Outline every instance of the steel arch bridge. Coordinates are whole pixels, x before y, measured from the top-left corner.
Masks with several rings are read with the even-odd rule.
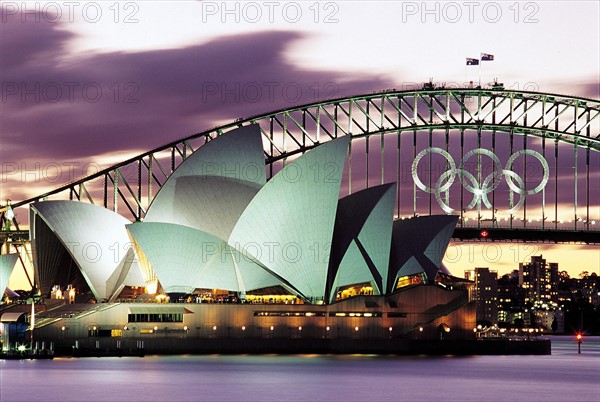
[[[391,90],[318,102],[245,118],[180,139],[38,196],[11,204],[12,209],[24,207],[39,200],[54,199],[78,200],[103,206],[135,220],[142,219],[156,192],[183,160],[205,143],[232,129],[258,122],[262,131],[267,173],[270,178],[289,160],[319,144],[344,135],[351,135],[349,162],[344,175],[343,191],[351,193],[364,188],[396,180],[396,218],[448,212],[445,205],[461,215],[454,239],[511,240],[600,243],[600,101],[547,93],[505,90],[500,87],[484,88],[436,88],[427,84],[420,90],[399,91]],[[16,231],[4,232],[3,242],[7,239],[27,241],[27,231],[19,231],[18,223],[5,206],[1,211],[2,228],[10,220]],[[503,170],[500,159],[512,161]],[[451,186],[455,176],[463,183]],[[537,191],[531,190],[535,184],[542,187]],[[502,187],[502,174],[507,181]]]

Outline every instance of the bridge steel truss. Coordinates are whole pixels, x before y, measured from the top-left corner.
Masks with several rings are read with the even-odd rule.
[[[170,175],[188,156],[205,143],[232,129],[257,122],[262,130],[267,173],[271,178],[286,161],[322,143],[344,135],[352,135],[346,176],[347,193],[366,187],[381,184],[390,176],[389,154],[396,154],[394,177],[398,180],[397,216],[444,212],[436,208],[432,194],[421,193],[413,184],[412,210],[406,212],[400,203],[407,200],[401,192],[401,159],[410,154],[415,157],[420,148],[416,144],[426,138],[426,147],[432,148],[434,135],[445,135],[445,151],[449,149],[449,143],[460,137],[460,154],[465,155],[465,133],[482,149],[482,137],[491,136],[491,152],[495,151],[497,136],[504,135],[509,137],[509,152],[527,149],[534,139],[544,158],[554,162],[554,204],[546,205],[546,189],[543,193],[541,225],[534,226],[526,219],[514,221],[512,213],[507,223],[497,222],[495,208],[491,209],[492,219],[482,219],[481,214],[470,222],[462,217],[465,207],[461,187],[460,208],[461,220],[455,234],[456,239],[479,239],[479,228],[488,227],[502,229],[500,238],[536,241],[582,241],[588,243],[600,243],[598,225],[592,220],[597,212],[599,199],[590,199],[590,194],[599,191],[594,185],[599,170],[600,138],[600,101],[546,93],[476,88],[441,88],[406,91],[388,91],[323,101],[245,118],[180,139],[38,196],[11,204],[14,210],[40,200],[53,199],[78,200],[104,206],[133,220],[142,220],[155,194]],[[559,204],[559,147],[562,155],[568,154],[573,161],[568,173],[573,175],[572,187],[573,197],[570,224],[559,221],[559,209],[566,208]],[[366,158],[360,184],[354,183],[352,158]],[[11,226],[16,229],[13,238],[26,239],[27,235],[14,219]],[[424,210],[416,200],[429,197],[429,207]],[[0,220],[5,228],[7,208],[1,210]],[[374,174],[370,158],[381,161]],[[527,202],[522,216],[526,218]],[[429,173],[433,169],[429,157]],[[381,180],[369,179],[371,175]]]

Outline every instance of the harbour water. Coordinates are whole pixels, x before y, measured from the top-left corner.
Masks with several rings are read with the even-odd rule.
[[[0,401],[186,401],[190,400],[251,401],[389,401],[393,400],[426,401],[600,401],[600,337],[586,337],[579,355],[574,336],[552,337],[552,356],[434,356],[314,355],[264,355],[156,356],[117,358],[57,358],[51,361],[43,360],[0,361]]]

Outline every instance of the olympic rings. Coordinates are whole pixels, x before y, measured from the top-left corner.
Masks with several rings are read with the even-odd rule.
[[[455,210],[448,205],[449,199],[448,191],[454,182],[457,176],[462,186],[469,192],[473,194],[473,198],[465,210],[470,210],[476,206],[480,209],[482,202],[487,209],[492,209],[492,205],[487,195],[494,191],[501,183],[503,176],[511,192],[509,213],[513,214],[522,206],[527,196],[538,193],[543,190],[549,180],[549,170],[548,163],[542,155],[532,150],[520,150],[510,156],[505,167],[503,169],[498,157],[492,151],[482,148],[474,149],[465,154],[458,167],[450,154],[441,148],[432,147],[421,151],[413,160],[411,172],[416,187],[425,192],[434,194],[440,208],[445,212],[449,214]],[[542,181],[532,189],[526,189],[524,180],[511,168],[515,160],[522,155],[528,155],[538,159],[543,169]],[[418,176],[418,165],[421,159],[428,154],[438,154],[445,158],[449,168],[439,176],[433,188],[425,185]],[[469,158],[475,155],[489,157],[493,161],[494,171],[486,176],[480,184],[475,176],[465,169],[465,164]],[[515,205],[513,198],[514,193],[520,196]],[[445,202],[441,195],[444,191],[446,200]],[[481,169],[481,160],[477,168]]]

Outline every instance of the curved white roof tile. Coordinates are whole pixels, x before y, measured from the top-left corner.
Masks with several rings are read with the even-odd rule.
[[[205,144],[188,157],[173,173],[163,185],[150,206],[144,219],[145,222],[175,223],[206,231],[226,240],[237,220],[252,198],[266,182],[266,174],[261,133],[258,124],[253,124],[230,131]]]
[[[384,293],[386,289],[389,263],[396,184],[386,184],[369,188],[350,195],[341,199],[338,206],[330,268],[330,281],[335,274],[329,298],[333,300],[337,287],[364,282],[373,282],[375,293]],[[345,253],[339,265],[335,265],[341,253]]]
[[[195,288],[232,290],[241,292],[280,284],[279,280],[249,259],[230,247],[222,240],[217,237],[203,231],[180,225],[164,223],[139,222],[127,226],[127,228],[149,261],[163,287],[167,293],[192,293]]]
[[[369,282],[373,285],[375,293],[379,293],[379,290],[375,280],[355,240],[352,240],[341,261],[334,281],[331,289],[330,298],[330,303],[335,300],[336,291],[341,287],[354,284]]]
[[[450,215],[433,215],[402,220],[396,220],[393,225],[392,246],[388,279],[388,291],[392,291],[395,281],[399,277],[423,271],[429,281],[433,281],[441,267],[441,263],[459,217]]]
[[[123,217],[105,208],[77,201],[44,201],[32,204],[31,208],[48,226],[60,240],[78,266],[90,289],[98,301],[110,300],[117,296],[125,285],[131,285],[144,286],[141,270],[131,253],[131,244],[124,226],[130,222]],[[33,232],[35,237],[35,226]]]
[[[334,224],[341,181],[346,157],[349,138],[343,137],[323,144],[307,152],[286,166],[265,185],[252,200],[241,216],[229,238],[229,245],[247,253],[277,275],[285,279],[304,296],[321,300],[325,295],[325,286]]]
[[[173,201],[167,205],[161,205],[161,210],[159,214],[153,214],[149,220],[145,218],[144,222],[152,222],[157,221],[165,223],[172,223],[186,226],[210,233],[222,239],[227,239],[242,213],[252,199],[258,192],[260,188],[253,183],[246,182],[214,176],[191,176],[178,178],[175,184]]]
[[[8,285],[9,280],[18,260],[18,254],[14,253],[15,254],[10,254],[0,255],[0,300],[4,292]]]

